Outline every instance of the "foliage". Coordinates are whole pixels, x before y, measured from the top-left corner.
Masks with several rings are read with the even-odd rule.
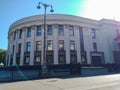
[[[6,55],[7,51],[2,49],[0,49],[0,63],[4,63],[5,64],[6,59]]]

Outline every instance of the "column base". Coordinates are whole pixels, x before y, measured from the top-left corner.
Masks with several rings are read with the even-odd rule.
[[[41,78],[46,78],[50,77],[50,73],[48,71],[47,66],[43,64],[41,68],[41,76],[40,74]]]

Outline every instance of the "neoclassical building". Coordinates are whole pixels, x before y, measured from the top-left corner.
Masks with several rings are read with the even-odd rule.
[[[80,63],[84,65],[90,64],[95,66],[99,66],[103,64],[112,63],[120,63],[120,59],[118,58],[120,55],[120,47],[117,43],[118,41],[117,37],[120,32],[120,22],[114,20],[104,19],[97,21],[99,20],[94,20],[86,18],[76,16],[60,14],[49,14],[51,15],[47,15],[47,23],[46,30],[47,34],[46,39],[46,45],[45,43],[46,49],[46,64],[63,64],[76,63]],[[43,44],[44,36],[44,22],[43,15],[35,15],[37,16],[32,16],[21,19],[15,22],[10,26],[8,34],[8,49],[6,65],[8,66],[21,65],[19,66],[28,65],[42,65],[43,63],[43,48],[44,42]]]

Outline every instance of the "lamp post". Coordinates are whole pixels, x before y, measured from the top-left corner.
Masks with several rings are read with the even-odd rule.
[[[40,6],[41,4],[44,8],[44,36],[43,45],[44,43],[43,48],[43,63],[41,71],[41,77],[43,77],[44,78],[49,76],[49,74],[46,64],[46,11],[47,7],[51,7],[51,8],[50,12],[54,12],[53,7],[52,5],[49,5],[45,3],[39,2],[37,8],[38,9],[42,8]]]

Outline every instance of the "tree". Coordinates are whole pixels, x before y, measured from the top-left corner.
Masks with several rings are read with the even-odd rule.
[[[4,63],[5,65],[6,59],[6,55],[7,51],[2,49],[0,49],[0,63]]]

